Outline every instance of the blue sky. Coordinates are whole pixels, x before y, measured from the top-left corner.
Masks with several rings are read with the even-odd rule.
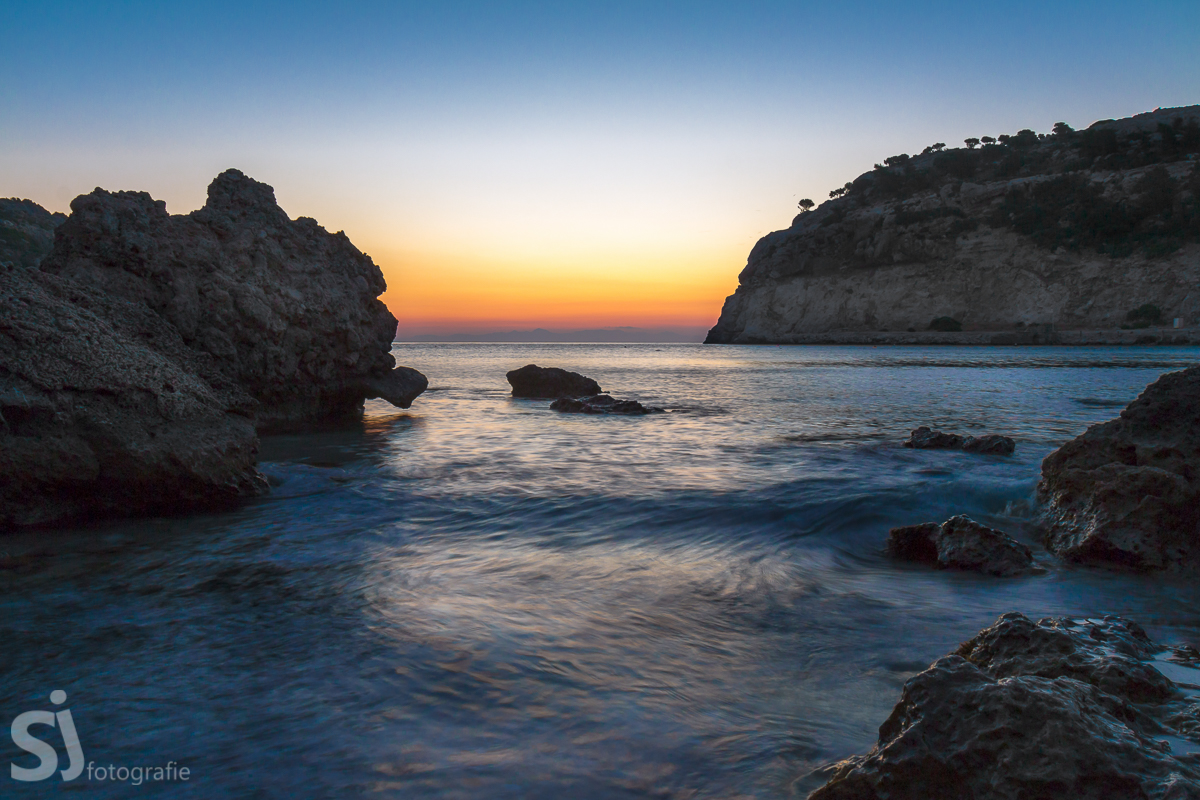
[[[202,205],[207,182],[231,165],[273,185],[284,209],[346,232],[384,268],[390,307],[417,328],[542,324],[711,324],[756,238],[789,223],[800,196],[818,199],[888,155],[975,136],[1130,115],[1156,107],[1200,103],[1200,2],[1150,3],[467,3],[4,3],[0,70],[0,196],[26,196],[58,211],[92,187],[148,190],[178,214]]]

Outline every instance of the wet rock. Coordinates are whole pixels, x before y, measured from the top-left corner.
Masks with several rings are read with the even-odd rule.
[[[926,426],[922,426],[910,432],[910,438],[903,443],[904,447],[920,449],[961,449],[967,452],[988,454],[1009,455],[1015,451],[1015,441],[1009,437],[993,434],[978,437],[961,435],[932,430]]]
[[[267,485],[255,468],[257,441],[253,420],[255,401],[183,342],[174,328],[144,306],[103,297],[69,279],[54,277],[33,268],[0,266],[0,527],[50,524],[76,518],[178,512],[222,507],[265,491]]]
[[[1015,442],[1011,437],[993,434],[978,437],[970,436],[965,438],[962,444],[962,449],[967,452],[995,455],[1012,455],[1015,451]]]
[[[926,426],[921,426],[911,432],[909,439],[904,442],[904,447],[922,449],[960,449],[964,438],[956,434],[949,434],[932,430]]]
[[[423,376],[410,369],[397,374],[391,350],[397,322],[378,298],[386,287],[380,269],[340,232],[332,235],[310,218],[290,219],[275,201],[273,188],[229,169],[212,181],[205,206],[192,214],[169,216],[164,203],[143,192],[109,192],[99,189],[73,200],[71,217],[57,229],[54,250],[42,261],[41,268],[106,296],[146,307],[174,328],[185,345],[213,362],[222,374],[257,401],[255,421],[262,430],[357,414],[365,398],[381,397],[404,409],[427,387]]]
[[[508,372],[506,376],[508,381],[512,386],[512,396],[524,398],[575,398],[598,395],[603,391],[597,382],[578,373],[554,367],[546,368],[531,364],[519,369]]]
[[[1200,563],[1200,366],[1164,375],[1152,384],[1113,421],[1094,426],[1044,459],[1038,496],[1045,502],[1048,526],[1045,542],[1050,550],[1069,560],[1147,570],[1170,568],[1196,568]]]
[[[1136,624],[1112,617],[1100,621],[1044,620],[1034,623],[1021,614],[1006,614],[990,627],[906,683],[899,704],[880,728],[878,744],[869,753],[835,764],[829,782],[808,796],[810,800],[964,798],[1015,800],[1027,798],[1190,798],[1200,796],[1200,771],[1193,759],[1175,757],[1167,741],[1154,738],[1166,735],[1198,741],[1185,725],[1188,705],[1177,688],[1150,665],[1153,657],[1167,649],[1153,644]]]
[[[559,398],[549,405],[551,410],[567,413],[642,415],[657,413],[663,413],[665,409],[645,406],[635,400],[617,400],[606,394],[580,398]]]
[[[1030,571],[1033,566],[1032,554],[1029,548],[1002,532],[982,525],[962,514],[939,525],[931,523],[895,528],[889,532],[888,551],[893,557],[921,563],[937,564],[940,568],[973,571],[1000,576],[1011,576]]]

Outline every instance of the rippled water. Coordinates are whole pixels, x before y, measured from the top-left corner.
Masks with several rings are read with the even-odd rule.
[[[493,798],[705,798],[801,796],[816,783],[812,769],[871,746],[905,679],[1007,610],[1043,615],[1128,614],[1164,642],[1200,643],[1199,592],[1191,581],[1058,566],[1037,545],[1031,503],[1041,457],[1090,424],[1110,419],[1160,373],[1197,362],[1192,349],[766,347],[398,344],[398,360],[426,372],[432,385],[407,414],[373,402],[362,425],[264,440],[262,467],[276,485],[272,495],[234,512],[174,520],[156,519],[0,539],[0,551],[24,558],[20,569],[0,570],[0,722],[49,704],[51,690],[65,689],[87,760],[106,766],[187,766],[188,784],[77,781],[15,784],[0,763],[0,796],[40,796],[74,788],[104,796],[298,797]],[[1001,579],[898,565],[881,553],[888,527],[966,513],[1028,541],[1051,571],[1041,577]],[[640,418],[558,415],[543,401],[512,400],[503,373],[527,363],[568,367],[592,376],[615,395],[666,407],[671,413]],[[1005,432],[1019,440],[1014,458],[906,450],[898,444],[918,423],[966,433]],[[34,766],[4,735],[0,759]],[[63,754],[57,732],[33,729]]]

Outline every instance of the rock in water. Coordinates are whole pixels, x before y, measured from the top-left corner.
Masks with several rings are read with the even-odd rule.
[[[1166,374],[1150,386],[1113,421],[1093,426],[1043,460],[1039,495],[1047,504],[1050,526],[1045,538],[1047,547],[1065,558],[1086,563],[1115,565],[1138,569],[1195,568],[1200,562],[1200,367]]]
[[[906,448],[927,449],[961,449],[966,452],[986,454],[1011,455],[1015,450],[1015,441],[1009,437],[993,434],[978,437],[972,436],[963,436],[932,430],[926,426],[921,426],[910,432],[910,438],[903,443]]]
[[[107,298],[72,282],[27,267],[0,266],[0,527],[47,524],[81,517],[169,513],[219,507],[266,490],[266,483],[254,466],[258,445],[253,422],[255,401],[216,371],[214,363],[187,347],[173,327],[143,305]]]
[[[949,434],[932,430],[925,425],[911,431],[910,438],[903,443],[906,448],[929,449],[958,449],[962,446],[963,438],[956,434]]]
[[[808,796],[812,800],[924,800],[928,798],[1008,800],[1061,797],[1085,800],[1112,798],[1191,798],[1200,796],[1200,771],[1193,759],[1174,757],[1168,744],[1155,738],[1164,734],[1197,743],[1196,710],[1174,684],[1151,666],[1152,658],[1168,649],[1154,644],[1136,624],[1109,616],[1101,622],[1051,619],[1035,623],[1020,614],[1005,614],[992,626],[906,683],[900,702],[880,728],[878,745],[865,756],[853,757],[835,765],[828,783]]]
[[[894,528],[889,532],[888,551],[893,557],[914,562],[936,564],[942,568],[973,571],[1000,576],[1010,576],[1030,571],[1033,565],[1032,553],[1029,548],[1002,532],[982,525],[960,514],[940,525],[930,523]]]
[[[380,269],[342,233],[330,234],[309,217],[291,220],[276,202],[272,187],[227,169],[209,185],[207,205],[190,215],[172,216],[145,192],[108,192],[100,189],[74,199],[70,218],[58,228],[53,252],[42,261],[42,269],[113,298],[143,305],[172,325],[187,346],[212,359],[227,377],[259,402],[256,418],[260,430],[355,414],[365,398],[381,397],[404,409],[427,387],[426,378],[414,370],[396,368],[391,352],[397,322],[378,298],[386,287]]]
[[[512,386],[512,396],[523,398],[574,398],[599,395],[602,391],[597,382],[578,373],[558,368],[544,368],[531,364],[506,374],[507,380]]]
[[[618,400],[606,394],[580,398],[560,398],[552,402],[549,409],[565,413],[640,415],[658,413],[664,413],[664,409],[655,407],[647,407],[635,400]]]

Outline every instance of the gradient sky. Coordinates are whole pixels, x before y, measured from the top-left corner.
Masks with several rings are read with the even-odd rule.
[[[92,187],[147,190],[177,214],[199,208],[211,177],[231,166],[272,185],[284,210],[345,232],[382,267],[390,289],[384,298],[407,332],[627,325],[700,329],[711,326],[757,238],[789,224],[801,196],[819,200],[887,155],[1030,127],[1043,132],[1060,119],[1078,127],[1155,108],[1200,103],[1200,2],[874,3],[693,2],[157,3],[6,2],[0,3],[0,196],[27,197],[60,212]]]

